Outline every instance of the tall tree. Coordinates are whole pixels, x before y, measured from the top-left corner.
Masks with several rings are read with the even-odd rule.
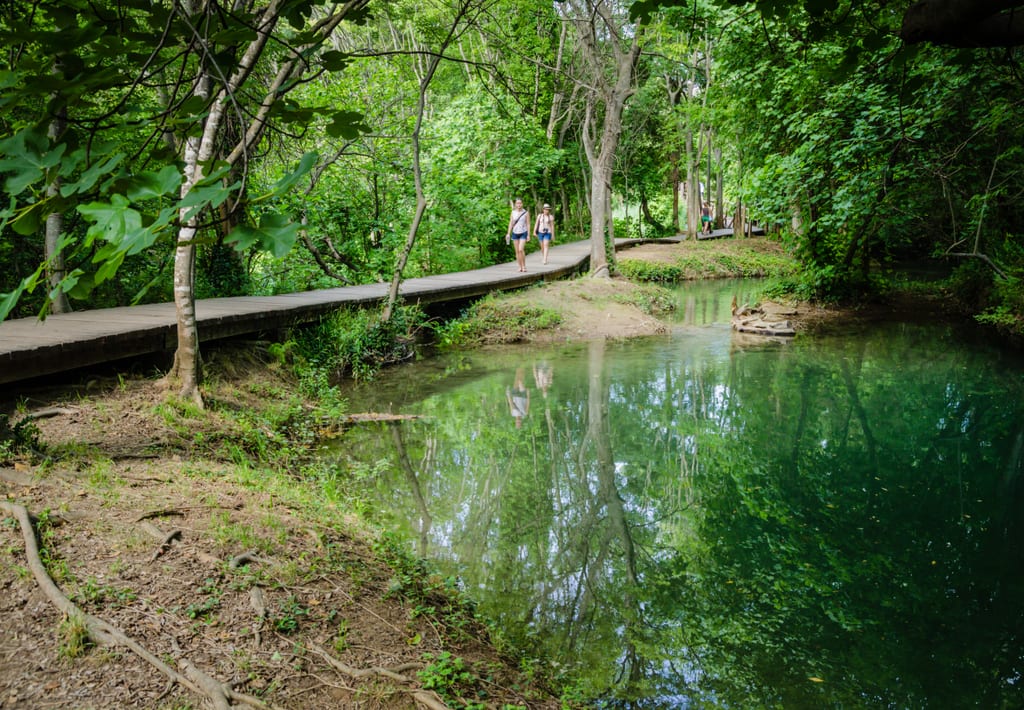
[[[216,7],[192,0],[184,7],[197,28],[204,28],[187,38],[188,51],[196,53],[199,71],[188,92],[210,108],[199,120],[198,133],[189,135],[184,142],[181,196],[174,274],[174,291],[178,328],[178,346],[169,380],[177,382],[179,394],[201,404],[199,342],[195,311],[194,273],[196,242],[202,212],[193,208],[188,198],[206,176],[207,165],[216,157],[227,112],[247,103],[242,96],[243,88],[260,96],[256,106],[242,123],[241,137],[228,151],[223,160],[229,170],[247,162],[270,124],[272,111],[306,74],[317,71],[314,60],[330,62],[329,55],[319,54],[340,23],[351,13],[364,8],[368,0],[351,0],[331,7],[319,17],[315,16],[296,42],[278,28],[288,12],[313,10],[311,3],[296,9],[279,0],[272,0],[236,17],[225,15]],[[230,239],[246,246],[261,238],[284,239],[289,247],[296,237],[295,225],[286,225],[275,215],[261,222],[259,230],[241,230]],[[271,39],[286,48],[274,60],[275,69],[265,87],[253,80],[258,64],[271,45]],[[232,44],[225,46],[211,45],[208,32],[227,34]],[[226,51],[238,57],[237,63],[226,72],[218,55]],[[248,40],[235,44],[241,36]]]
[[[590,274],[608,277],[606,229],[610,203],[613,165],[622,125],[622,113],[627,100],[635,92],[635,72],[641,49],[640,44],[645,26],[643,20],[630,20],[626,6],[613,0],[566,0],[562,10],[575,27],[584,75],[576,78],[585,88],[585,107],[581,135],[590,171]]]
[[[425,71],[419,77],[415,122],[411,136],[413,173],[416,196],[416,207],[410,226],[405,246],[399,254],[394,267],[387,300],[382,313],[382,321],[389,321],[398,300],[398,291],[409,255],[415,243],[418,230],[427,206],[423,185],[421,163],[420,136],[426,105],[428,88],[447,49],[460,30],[460,26],[468,13],[477,5],[476,0],[459,0],[451,24],[437,49],[423,52],[428,57]]]

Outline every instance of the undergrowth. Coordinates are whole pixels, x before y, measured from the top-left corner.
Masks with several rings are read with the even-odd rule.
[[[639,284],[633,292],[616,296],[614,300],[636,307],[648,315],[656,316],[673,312],[676,308],[676,301],[673,291],[665,287],[649,283]]]
[[[7,414],[0,414],[0,464],[9,465],[13,459],[21,455],[33,454],[41,448],[39,440],[39,431],[35,423],[29,417],[24,417],[12,424]]]
[[[391,319],[385,322],[378,311],[356,308],[339,310],[326,316],[316,325],[296,330],[288,341],[271,346],[271,352],[282,361],[290,364],[299,377],[305,394],[319,398],[328,393],[333,383],[348,375],[356,379],[372,379],[381,367],[412,358],[418,333],[425,327],[426,317],[420,308],[413,306],[400,306],[393,310]]]
[[[528,305],[515,305],[501,301],[492,294],[472,304],[462,316],[437,326],[435,330],[439,347],[446,348],[469,346],[487,343],[511,343],[521,341],[530,333],[555,327],[561,323],[562,317],[557,311]]]

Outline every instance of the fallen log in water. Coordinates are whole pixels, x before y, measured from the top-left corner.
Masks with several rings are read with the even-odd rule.
[[[789,337],[794,336],[796,332],[789,320],[770,315],[763,308],[754,308],[744,305],[738,308],[735,296],[732,302],[732,329],[738,332],[759,335]]]

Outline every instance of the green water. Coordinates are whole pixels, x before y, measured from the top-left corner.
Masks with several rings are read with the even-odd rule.
[[[668,335],[628,342],[516,348],[445,357],[395,369],[369,387],[352,390],[352,408],[415,413],[425,418],[396,425],[375,424],[353,428],[335,451],[341,476],[356,462],[390,461],[379,476],[360,479],[381,520],[456,576],[503,632],[581,674],[580,694],[607,707],[778,708],[1024,708],[1024,364],[1019,357],[969,340],[950,325],[891,323],[857,327],[854,332],[759,344],[735,339],[728,325],[729,287],[681,294],[681,324]],[[527,411],[517,427],[511,404]]]

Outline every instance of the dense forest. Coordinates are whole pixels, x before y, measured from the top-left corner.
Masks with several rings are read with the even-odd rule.
[[[175,371],[186,396],[198,386],[194,299],[225,295],[270,294],[375,281],[391,282],[393,301],[401,278],[473,268],[508,259],[503,240],[511,200],[520,196],[530,209],[552,203],[562,239],[591,239],[592,272],[608,273],[607,240],[621,236],[696,235],[701,198],[710,202],[718,225],[760,223],[799,256],[804,273],[792,286],[807,298],[855,300],[885,289],[886,264],[937,257],[952,265],[951,293],[980,318],[1014,333],[1024,330],[1021,170],[1024,4],[1002,0],[758,0],[641,0],[420,0],[324,2],[320,0],[13,0],[0,9],[5,62],[0,72],[0,170],[4,192],[0,217],[0,317],[10,318],[137,303],[175,301],[179,323]]]

